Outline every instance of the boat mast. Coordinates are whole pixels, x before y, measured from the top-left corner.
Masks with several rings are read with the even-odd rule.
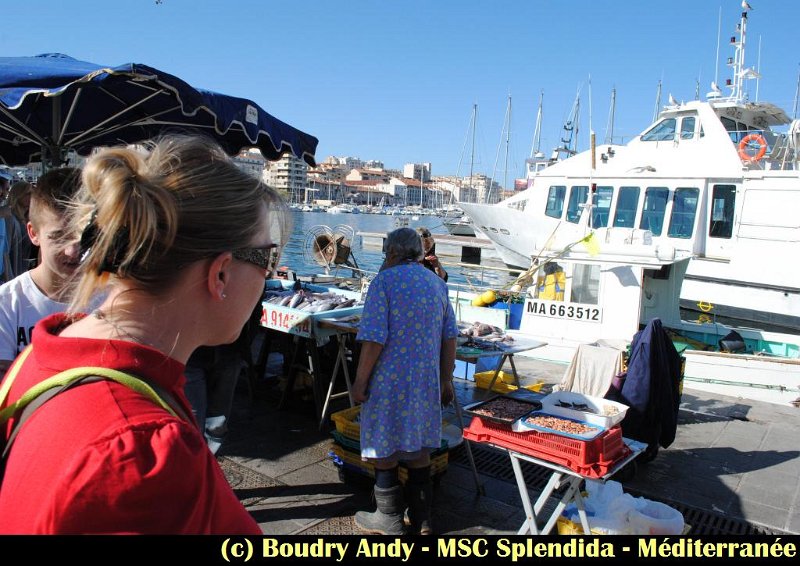
[[[793,120],[797,118],[798,104],[798,99],[800,96],[800,71],[798,77],[795,96],[794,100],[793,109],[793,117],[792,115]]]
[[[477,103],[473,104],[472,129],[472,146],[471,151],[470,170],[470,174],[469,178],[470,188],[474,188],[474,181],[473,177],[474,167],[474,161],[475,139],[476,132],[477,110]]]
[[[507,119],[506,140],[506,147],[504,169],[504,179],[503,188],[504,190],[508,188],[507,180],[508,166],[508,160],[510,144],[510,137],[511,119],[512,111],[511,96],[509,93],[508,100],[507,114],[508,120]]]

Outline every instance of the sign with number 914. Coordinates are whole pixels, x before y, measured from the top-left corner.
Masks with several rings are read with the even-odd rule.
[[[311,319],[309,315],[295,311],[290,309],[264,303],[261,321],[261,326],[271,329],[291,334],[307,337],[311,336]]]

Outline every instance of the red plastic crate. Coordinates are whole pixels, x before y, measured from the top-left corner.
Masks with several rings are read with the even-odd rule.
[[[465,439],[473,441],[490,443],[567,467],[586,477],[598,478],[608,473],[615,463],[629,454],[631,450],[624,444],[621,428],[616,426],[591,440],[581,440],[555,434],[534,431],[526,432],[517,432],[475,417],[463,433]]]

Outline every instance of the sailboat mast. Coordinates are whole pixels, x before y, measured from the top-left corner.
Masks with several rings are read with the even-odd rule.
[[[475,140],[476,128],[475,128],[477,116],[477,104],[473,104],[472,129],[472,139],[471,150],[470,173],[470,182],[472,182],[472,178],[474,169],[474,156]]]
[[[507,182],[508,164],[508,160],[510,144],[510,137],[511,117],[512,109],[511,96],[509,93],[508,99],[507,118],[506,141],[506,147],[504,167],[504,178],[503,189],[507,190],[508,186]]]

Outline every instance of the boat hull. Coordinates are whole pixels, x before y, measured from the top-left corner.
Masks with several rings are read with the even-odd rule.
[[[689,263],[680,293],[680,307],[698,312],[701,320],[710,321],[717,317],[734,319],[763,328],[795,333],[800,332],[800,292],[797,288],[743,280],[743,276],[759,276],[747,267],[736,269],[729,264],[711,259],[694,257]],[[499,205],[481,205],[462,203],[462,207],[473,220],[474,225],[493,243],[501,259],[509,268],[525,270],[531,265],[532,253],[526,254],[521,250],[537,250],[558,225],[557,222],[532,217],[530,213]],[[740,273],[737,278],[719,276],[733,272]]]

